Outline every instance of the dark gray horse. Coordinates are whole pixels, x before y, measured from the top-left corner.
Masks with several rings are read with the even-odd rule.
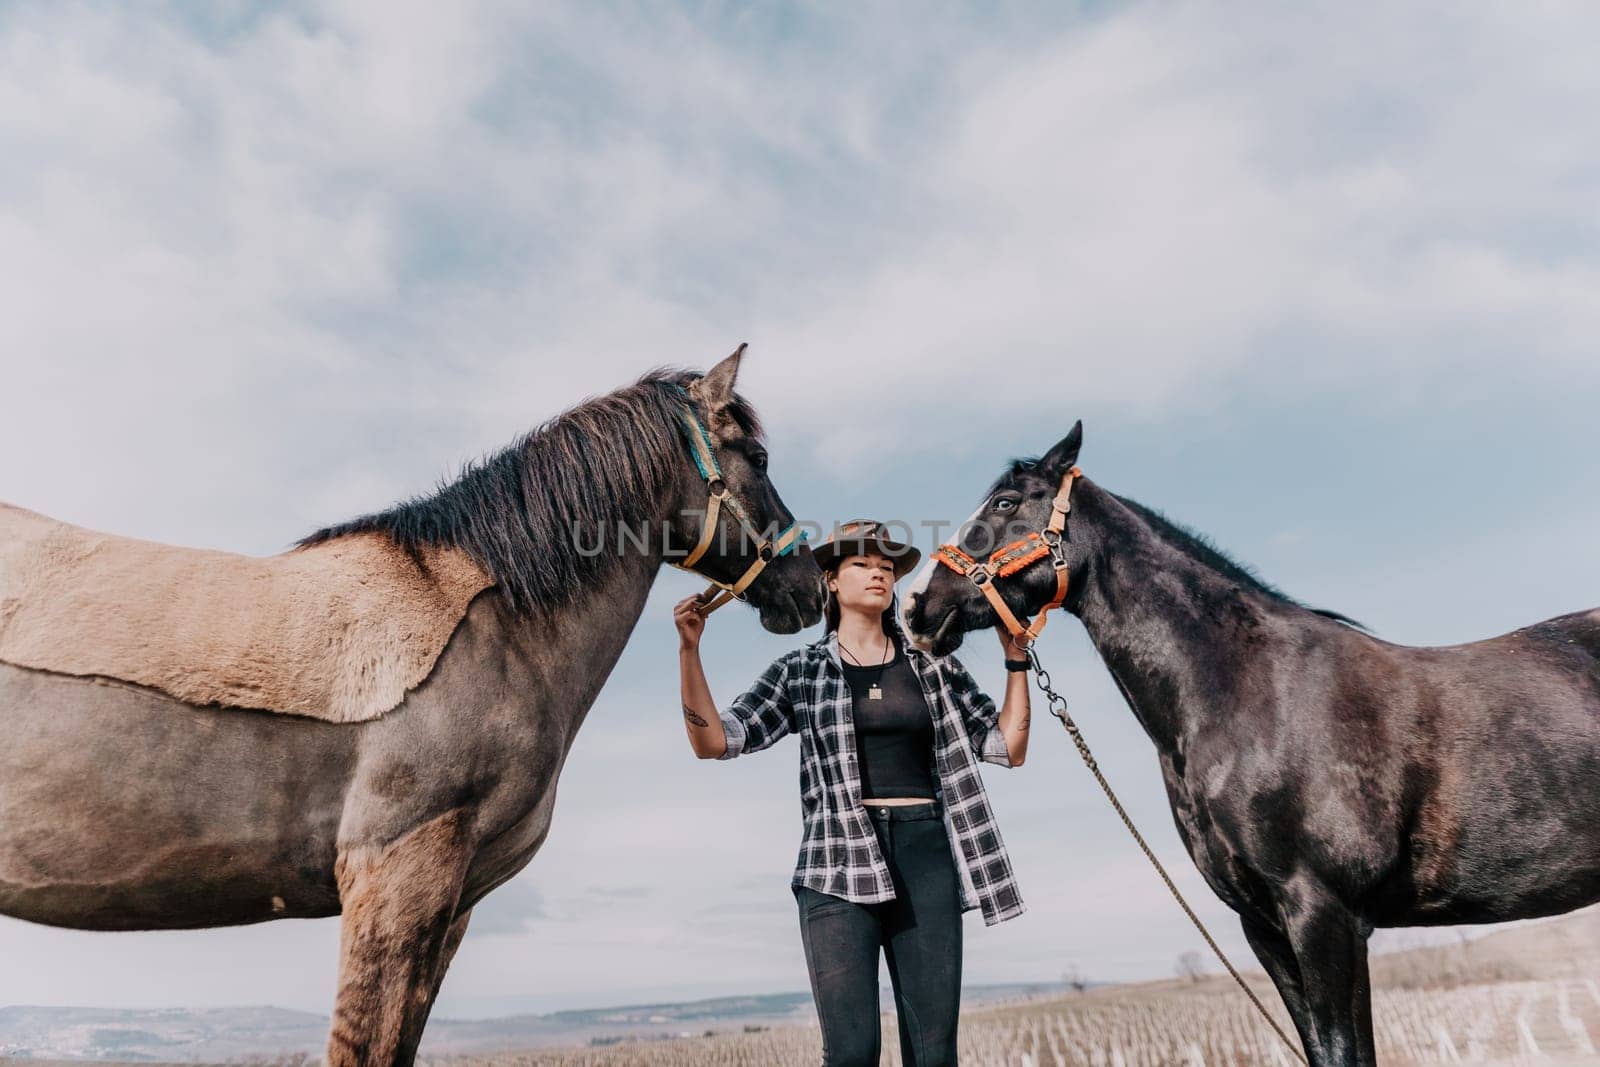
[[[0,912],[31,921],[87,929],[178,929],[342,914],[340,974],[328,1055],[333,1064],[408,1063],[474,903],[527,865],[550,829],[558,775],[577,732],[629,637],[664,558],[698,544],[709,492],[686,439],[686,410],[699,417],[733,501],[697,569],[729,584],[747,570],[756,549],[733,522],[735,512],[761,528],[783,528],[794,521],[769,480],[757,416],[733,390],[740,352],[704,376],[664,371],[570,410],[429,497],[319,532],[308,545],[380,532],[416,553],[438,545],[465,551],[495,583],[475,597],[425,680],[382,717],[352,724],[183,702],[141,686],[0,665]],[[791,633],[821,618],[819,571],[806,549],[773,559],[747,591],[767,630]]]
[[[1150,510],[1080,478],[1073,489],[1064,545],[1070,580],[1066,609],[1078,616],[1130,707],[1156,746],[1179,835],[1211,888],[1240,915],[1247,938],[1280,991],[1313,1065],[1374,1063],[1366,941],[1374,927],[1492,922],[1557,914],[1600,900],[1600,610],[1562,616],[1481,642],[1442,648],[1408,648],[1378,640],[1336,615],[1309,609],[1267,586],[1200,539]],[[1014,462],[990,488],[958,547],[980,560],[1022,531],[1043,529],[1063,475],[1078,461],[1081,423],[1040,460]],[[994,626],[997,613],[970,580],[930,561],[905,598],[907,627],[939,655],[957,648],[963,631]],[[996,584],[1012,612],[1032,614],[1057,588],[1047,557]]]

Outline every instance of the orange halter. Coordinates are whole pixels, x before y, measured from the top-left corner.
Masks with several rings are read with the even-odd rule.
[[[1024,649],[1029,648],[1045,626],[1048,612],[1063,604],[1068,588],[1068,567],[1062,546],[1072,487],[1082,471],[1074,465],[1063,477],[1052,506],[1049,522],[1043,531],[1030,532],[1023,538],[997,549],[981,564],[953,543],[942,544],[934,553],[935,560],[965,577],[984,594],[1011,635],[1013,643]],[[1014,575],[1046,555],[1050,556],[1056,582],[1055,594],[1029,626],[1023,626],[1006,604],[994,584],[994,579]]]

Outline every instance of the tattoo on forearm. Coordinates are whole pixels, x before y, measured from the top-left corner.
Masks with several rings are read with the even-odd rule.
[[[692,725],[698,727],[704,727],[708,726],[707,720],[686,704],[683,707],[684,718]]]
[[[1030,716],[1025,714],[1019,718],[1017,726],[1018,731],[1025,731],[1029,729],[1030,721]]]

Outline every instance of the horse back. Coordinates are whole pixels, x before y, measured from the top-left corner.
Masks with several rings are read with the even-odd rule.
[[[1591,682],[1600,682],[1600,608],[1556,617],[1513,632],[1500,641],[1518,640],[1543,653],[1556,665],[1565,666],[1580,675],[1587,675]]]
[[[0,503],[0,662],[72,676],[112,678],[161,691],[186,704],[271,711],[341,722],[371,720],[392,709],[428,675],[473,598],[492,583],[473,561],[456,549],[434,549],[412,556],[381,533],[354,534],[267,558],[159,544],[84,529]]]
[[[1559,913],[1600,899],[1600,611],[1592,610],[1550,619],[1493,639],[1465,645],[1402,651],[1392,714],[1399,753],[1396,820],[1399,851],[1373,896],[1396,915],[1385,917],[1392,922],[1483,922]]]

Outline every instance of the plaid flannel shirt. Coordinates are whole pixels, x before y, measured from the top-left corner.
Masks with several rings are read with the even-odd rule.
[[[793,884],[864,904],[894,899],[890,874],[862,803],[851,694],[840,663],[836,633],[775,659],[750,688],[719,713],[728,744],[723,760],[763,750],[791,732],[801,735],[800,779],[804,831]],[[961,886],[963,911],[980,906],[987,926],[1020,915],[1025,909],[977,767],[977,759],[1010,767],[1009,755],[995,705],[953,655],[936,659],[896,636],[919,680],[934,722],[934,755],[938,795]]]

